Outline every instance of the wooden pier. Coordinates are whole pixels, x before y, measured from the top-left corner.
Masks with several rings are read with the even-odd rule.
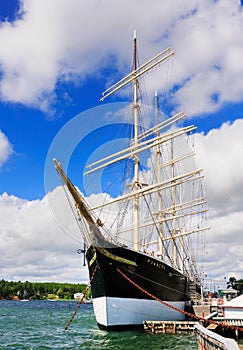
[[[151,333],[154,334],[189,334],[194,332],[195,325],[199,324],[199,322],[193,321],[150,321],[146,320],[145,322],[144,320],[144,328],[145,332]]]
[[[196,325],[195,328],[195,333],[197,334],[198,346],[198,350],[205,350],[203,349],[212,350],[238,350],[240,349],[237,343],[234,339],[226,338],[206,328],[201,325]]]

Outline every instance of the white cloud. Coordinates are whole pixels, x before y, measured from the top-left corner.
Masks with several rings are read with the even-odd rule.
[[[2,243],[0,247],[0,271],[2,278],[11,279],[74,281],[88,280],[87,267],[82,269],[82,259],[75,251],[83,245],[79,241],[79,233],[72,218],[72,213],[68,208],[68,203],[61,188],[57,188],[41,200],[29,201],[5,194],[0,195],[0,235]],[[208,238],[207,253],[205,263],[205,273],[219,281],[223,281],[224,276],[228,277],[232,275],[240,277],[239,271],[243,269],[243,264],[241,248],[243,243],[242,229],[243,225],[243,207],[242,203],[243,173],[243,166],[241,161],[243,154],[242,136],[243,132],[243,120],[237,120],[232,124],[226,123],[219,129],[211,130],[207,135],[201,134],[194,134],[195,150],[197,154],[198,167],[204,168],[205,179],[204,187],[209,209],[208,217],[211,228]],[[99,203],[99,195],[89,198],[93,205]],[[50,212],[50,207],[58,222],[59,227]]]
[[[10,143],[8,139],[4,133],[0,130],[0,169],[4,163],[8,160],[13,151],[12,145]]]
[[[100,2],[91,1],[67,0],[22,0],[24,15],[12,24],[5,22],[0,25],[0,40],[1,44],[0,57],[0,97],[3,101],[18,102],[50,112],[52,105],[56,98],[56,84],[61,81],[81,81],[91,74],[99,74],[100,70],[112,62],[120,71],[131,65],[131,37],[135,27],[138,33],[140,58],[147,59],[169,45],[176,51],[176,58],[173,64],[172,84],[177,84],[181,87],[174,94],[172,101],[178,109],[183,109],[191,115],[216,111],[225,103],[242,101],[243,91],[243,68],[242,64],[243,48],[242,34],[243,28],[243,13],[239,0],[203,1],[178,0],[176,7],[170,0],[115,1],[107,0]],[[205,190],[210,210],[209,223],[212,227],[208,244],[207,267],[217,278],[243,269],[241,256],[242,236],[241,232],[243,212],[242,204],[243,186],[243,147],[242,143],[243,121],[238,119],[231,125],[226,123],[218,130],[211,130],[207,135],[197,134],[195,143],[200,165],[205,169]],[[75,253],[79,243],[67,234],[56,225],[49,211],[46,197],[41,200],[27,201],[4,194],[0,198],[0,235],[2,243],[0,247],[0,266],[2,278],[15,279],[46,280],[73,280],[80,281],[87,274],[86,269],[80,271],[80,257]],[[0,167],[9,159],[13,149],[6,136],[0,131]],[[156,72],[148,79],[160,90],[162,76]],[[63,202],[61,198],[55,208],[63,225],[67,221],[65,216],[61,216]],[[217,257],[217,269],[214,268]]]
[[[178,52],[178,61],[176,61],[176,66],[178,78],[178,83],[183,85],[177,92],[174,97],[174,102],[177,103],[190,114],[199,114],[207,112],[213,112],[220,108],[226,102],[236,102],[242,100],[242,88],[243,72],[241,64],[241,59],[243,51],[243,45],[240,36],[240,32],[243,26],[243,19],[242,12],[239,1],[234,1],[230,2],[226,1],[210,1],[197,3],[197,11],[194,15],[186,18],[176,24],[172,31],[171,37]]]
[[[76,253],[77,249],[82,247],[82,243],[72,239],[72,230],[70,235],[57,224],[52,216],[48,204],[47,195],[41,200],[28,201],[3,193],[0,197],[0,236],[1,240],[0,253],[0,272],[1,278],[12,280],[17,280],[74,282],[87,281],[88,279],[87,269],[82,267],[82,257]],[[56,197],[56,204],[63,208],[62,217],[68,219],[66,202],[63,195],[60,195],[60,189],[56,189],[56,193],[52,194]],[[69,230],[73,226],[71,220]]]
[[[243,264],[242,257],[243,231],[243,206],[242,202],[243,194],[243,164],[241,160],[243,156],[243,145],[242,141],[243,129],[243,120],[237,120],[232,124],[226,123],[222,125],[220,129],[213,129],[207,135],[199,134],[195,134],[195,149],[197,154],[198,166],[204,168],[204,188],[209,208],[208,219],[211,229],[208,235],[208,243],[205,269],[207,273],[222,282],[225,275],[227,277],[234,276],[241,279]]]
[[[205,188],[208,200],[212,208],[215,215],[227,215],[227,213],[241,209],[243,209],[242,201],[243,193],[243,164],[241,160],[243,156],[243,145],[242,141],[243,129],[243,119],[238,119],[232,124],[226,123],[222,125],[220,129],[212,129],[207,135],[199,134],[196,137],[196,149],[200,162],[205,170]]]
[[[56,98],[55,91],[58,81],[84,79],[88,74],[98,73],[100,69],[112,63],[121,69],[126,65],[131,66],[131,37],[135,27],[139,34],[141,57],[147,59],[170,44],[177,53],[172,82],[181,85],[173,99],[174,103],[191,114],[214,111],[225,102],[236,102],[242,100],[243,70],[241,63],[243,48],[241,37],[243,26],[242,12],[239,0],[227,1],[228,0],[217,1],[209,0],[202,2],[198,0],[191,1],[179,0],[176,7],[168,0],[162,2],[145,0],[131,2],[127,0],[121,2],[108,0],[98,3],[94,1],[82,2],[75,0],[37,0],[33,1],[22,0],[23,8],[22,17],[11,24],[5,21],[0,28],[0,39],[1,43],[0,64],[2,75],[0,87],[0,95],[2,100],[21,103],[48,111]],[[160,86],[162,77],[158,75],[152,79]]]

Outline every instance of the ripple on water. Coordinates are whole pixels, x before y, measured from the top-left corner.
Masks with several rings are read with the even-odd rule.
[[[154,350],[197,350],[197,343],[194,335],[187,336],[173,335],[156,335],[146,334],[141,331],[109,332],[103,331],[98,328],[96,324],[93,312],[92,305],[82,305],[76,316],[67,331],[63,331],[77,305],[77,302],[66,302],[32,301],[24,303],[17,301],[0,301],[0,350],[13,350],[11,349],[20,350],[68,349],[97,350],[133,350],[137,349]]]

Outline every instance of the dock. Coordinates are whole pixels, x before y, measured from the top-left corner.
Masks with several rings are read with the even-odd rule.
[[[151,321],[148,320],[144,321],[144,331],[148,333],[157,334],[189,334],[194,332],[195,326],[199,324],[199,322],[195,321]]]
[[[144,331],[148,333],[157,334],[188,334],[195,333],[197,336],[198,346],[198,350],[237,350],[242,349],[233,338],[228,338],[216,333],[209,328],[211,327],[206,328],[198,322],[190,321],[150,321],[146,320],[148,321],[144,321]]]
[[[194,330],[195,326],[199,324],[199,320],[193,320],[172,321],[166,320],[145,320],[144,323],[144,331],[150,333],[157,334],[161,333],[162,334],[189,334],[194,332]],[[206,305],[194,305],[192,308],[192,313],[196,315],[198,317],[204,318],[205,317],[209,317],[211,314],[210,306]]]
[[[243,349],[243,315],[239,313],[239,309],[243,311],[243,305],[240,307],[226,306],[206,304],[196,304],[191,306],[191,310],[189,310],[188,319],[180,321],[158,320],[148,320],[144,321],[144,331],[148,333],[155,334],[194,334],[197,336],[198,346],[198,350],[236,350]],[[230,310],[225,310],[229,313],[226,316],[223,308],[227,308]],[[243,294],[241,297],[243,300]]]
[[[240,349],[237,343],[234,339],[228,338],[226,338],[206,328],[201,325],[196,325],[195,328],[195,333],[197,334],[198,346],[198,350],[205,350],[203,349],[212,350],[238,350]]]

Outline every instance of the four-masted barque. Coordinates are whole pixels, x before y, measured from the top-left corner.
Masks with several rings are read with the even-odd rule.
[[[159,119],[158,100],[155,96],[154,120],[153,125],[147,128],[142,127],[141,114],[142,106],[139,93],[139,82],[141,76],[173,55],[170,49],[165,50],[141,66],[137,67],[137,57],[136,36],[134,36],[134,64],[133,71],[106,91],[103,95],[102,100],[129,84],[133,87],[132,117],[133,121],[131,144],[122,150],[90,164],[87,169],[87,175],[96,171],[102,171],[110,167],[114,173],[113,165],[122,162],[129,169],[130,175],[126,178],[121,176],[121,181],[126,184],[124,193],[114,197],[108,196],[108,201],[94,207],[90,207],[84,197],[63,171],[60,163],[54,159],[57,171],[75,203],[78,218],[82,225],[81,231],[86,247],[86,256],[90,277],[94,311],[98,325],[103,328],[110,329],[142,325],[144,320],[181,320],[185,318],[183,312],[194,299],[200,298],[201,288],[200,272],[196,265],[196,255],[203,250],[201,243],[202,232],[208,229],[205,224],[206,202],[202,192],[202,170],[189,165],[193,163],[194,152],[188,147],[181,146],[189,134],[194,130],[195,126],[177,126],[185,117],[184,113],[179,113],[161,121]],[[113,207],[109,228],[103,221],[101,209],[105,208],[105,214],[109,213],[108,207]],[[146,166],[141,167],[143,154],[146,154],[144,163]]]

